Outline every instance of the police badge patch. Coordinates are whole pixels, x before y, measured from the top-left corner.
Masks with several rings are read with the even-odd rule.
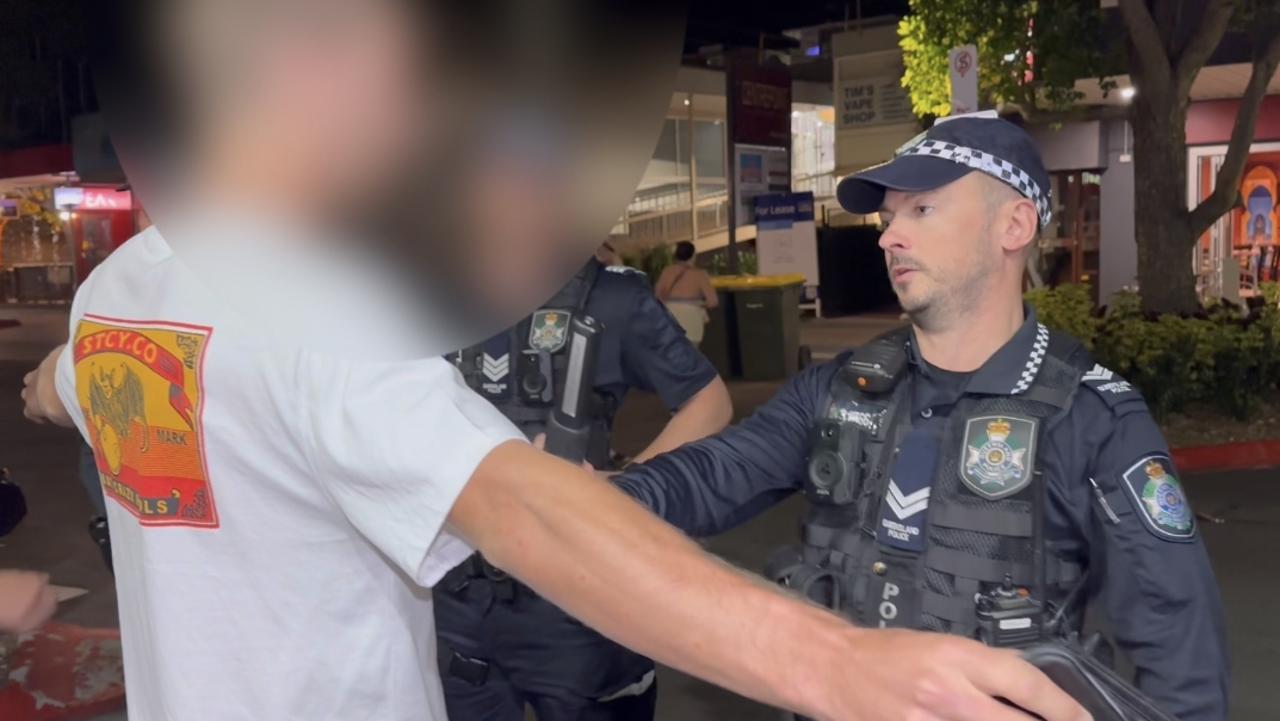
[[[1027,486],[1031,480],[1034,464],[1037,420],[1012,416],[982,416],[966,420],[960,469],[961,478],[968,488],[984,498],[995,500],[1015,494]]]
[[[539,310],[534,313],[531,318],[529,339],[528,344],[531,349],[551,353],[555,353],[562,349],[567,341],[569,324],[571,319],[571,314],[563,311],[555,310]]]
[[[1139,513],[1150,530],[1159,537],[1170,540],[1185,541],[1195,537],[1195,518],[1180,482],[1176,476],[1170,459],[1163,455],[1152,455],[1143,458],[1133,465],[1124,475],[1124,481]]]

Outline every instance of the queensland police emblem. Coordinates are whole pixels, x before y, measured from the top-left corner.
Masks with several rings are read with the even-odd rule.
[[[563,311],[553,310],[539,310],[532,315],[531,320],[528,346],[533,350],[551,353],[557,352],[566,345],[571,314]]]
[[[1182,487],[1173,470],[1171,461],[1165,456],[1155,455],[1143,458],[1131,467],[1124,475],[1125,484],[1129,490],[1141,515],[1151,531],[1160,537],[1172,540],[1188,540],[1195,537],[1195,519]]]
[[[993,500],[1013,495],[1026,487],[1032,478],[1037,424],[1035,420],[1010,416],[985,416],[968,419],[965,427],[960,472],[962,480],[969,489],[981,496]]]

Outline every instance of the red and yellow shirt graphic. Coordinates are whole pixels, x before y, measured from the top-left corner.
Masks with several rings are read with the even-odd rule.
[[[136,516],[142,525],[217,528],[219,523],[207,469],[201,424],[204,356],[212,328],[173,323],[118,320],[86,315],[76,328],[73,353],[77,396],[85,417],[104,492]]]

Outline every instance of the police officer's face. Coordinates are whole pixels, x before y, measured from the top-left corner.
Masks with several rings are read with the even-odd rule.
[[[989,229],[990,214],[982,178],[975,172],[933,191],[915,193],[887,190],[880,214],[884,229],[879,244],[885,252],[891,283],[904,310],[918,320],[926,320],[938,314],[964,311],[985,288],[985,280],[999,261],[999,246],[991,241]]]

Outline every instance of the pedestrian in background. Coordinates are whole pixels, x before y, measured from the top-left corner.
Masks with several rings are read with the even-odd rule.
[[[656,293],[680,324],[690,341],[697,345],[701,342],[708,317],[707,310],[716,308],[719,303],[717,293],[711,284],[709,274],[694,265],[695,247],[692,242],[682,241],[676,246],[674,263],[663,270],[656,286]]]

